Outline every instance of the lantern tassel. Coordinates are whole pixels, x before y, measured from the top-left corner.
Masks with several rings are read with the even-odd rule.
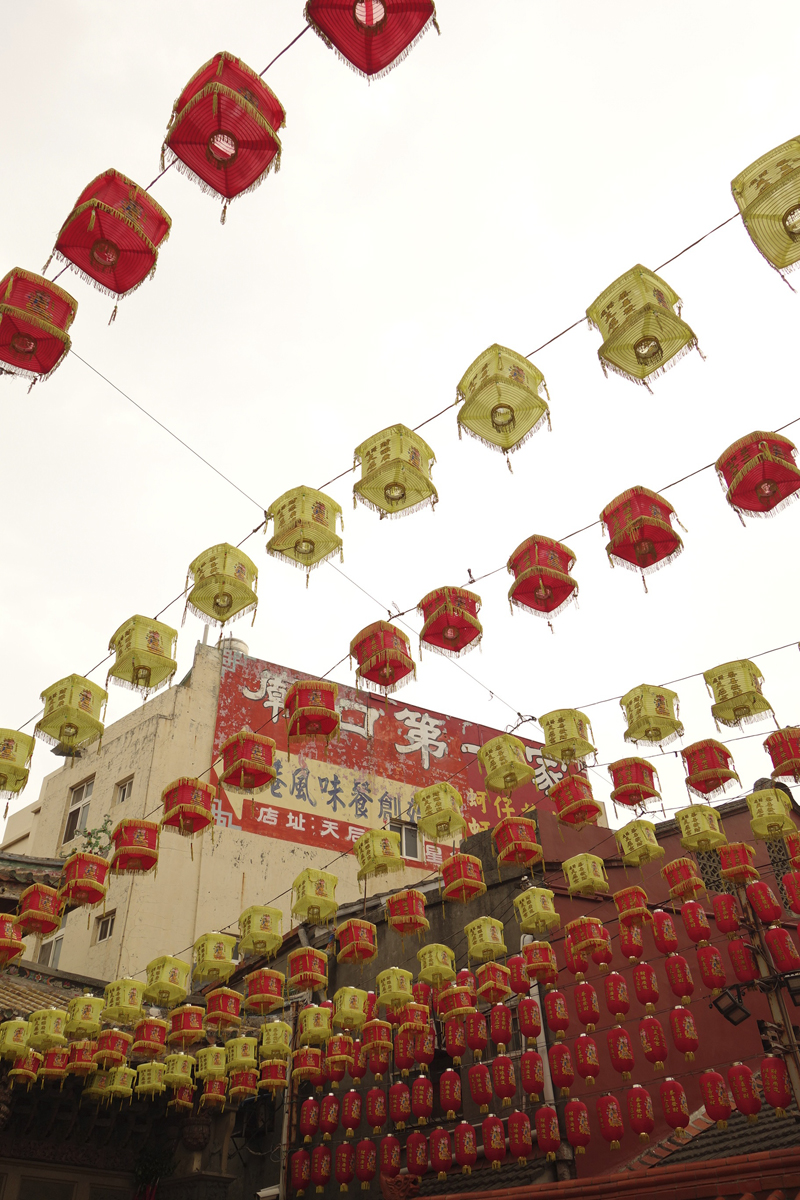
[[[42,275],[45,275],[53,259],[55,251],[53,251],[44,265],[41,272]]]
[[[227,216],[228,203],[227,200],[223,206],[220,221],[220,225],[225,225]]]
[[[115,304],[114,308],[112,311],[108,324],[109,326],[115,322],[118,310],[118,304]]]
[[[506,464],[510,474],[513,474],[513,470],[509,456],[506,450],[505,455]]]
[[[644,573],[643,571],[641,576],[644,588],[645,593],[648,594],[648,589]]]

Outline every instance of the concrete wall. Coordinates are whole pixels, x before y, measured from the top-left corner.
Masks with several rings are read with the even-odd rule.
[[[11,814],[7,821],[0,849],[18,854],[31,854],[33,832],[40,810],[40,801],[35,801],[25,807]]]

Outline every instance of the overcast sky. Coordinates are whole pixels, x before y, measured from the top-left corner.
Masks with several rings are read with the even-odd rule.
[[[439,25],[388,78],[368,86],[309,32],[265,76],[287,110],[281,171],[219,218],[219,205],[173,170],[152,191],[174,221],[154,279],[121,304],[117,322],[106,326],[114,303],[68,272],[58,281],[80,301],[72,333],[75,351],[236,481],[257,503],[236,492],[74,357],[28,396],[26,382],[3,377],[3,629],[1,726],[17,727],[37,712],[41,689],[104,658],[110,634],[132,613],[154,613],[181,591],[190,559],[217,541],[239,542],[278,494],[301,483],[317,486],[351,465],[354,446],[392,422],[413,426],[451,403],[465,367],[495,340],[525,354],[576,320],[607,285],[638,261],[653,268],[735,212],[729,181],[761,154],[797,133],[798,9],[796,3],[697,0],[546,3],[536,0],[438,0]],[[439,507],[390,522],[352,502],[351,475],[329,488],[345,513],[345,577],[324,565],[311,578],[266,555],[263,532],[246,544],[260,571],[258,617],[231,626],[257,656],[321,675],[346,654],[352,636],[395,604],[405,610],[431,589],[497,568],[533,532],[560,538],[594,520],[613,497],[635,483],[656,490],[704,465],[753,428],[771,430],[799,416],[795,351],[800,300],[764,262],[737,220],[664,269],[708,360],[693,353],[647,391],[599,369],[599,335],[582,325],[534,357],[550,388],[553,423],[513,456],[513,476],[501,455],[458,435],[454,408],[422,431],[435,452]],[[581,599],[554,626],[508,609],[505,571],[482,582],[484,647],[461,661],[474,680],[441,657],[426,653],[403,700],[503,728],[518,717],[615,697],[641,682],[662,683],[798,640],[797,557],[800,505],[742,527],[711,470],[667,492],[687,530],[683,556],[647,581],[608,565],[599,526],[571,538]],[[301,0],[219,3],[140,0],[134,10],[98,0],[29,0],[3,12],[4,87],[12,98],[0,206],[1,274],[16,265],[39,272],[78,193],[110,166],[145,185],[157,174],[161,142],[174,99],[194,72],[218,50],[231,51],[259,72],[304,26]],[[799,721],[797,645],[757,660],[781,725]],[[602,765],[631,752],[617,701],[589,708]],[[702,677],[676,684],[688,742],[716,734]],[[761,744],[773,725],[764,721],[730,744],[745,787],[772,768]],[[672,752],[658,764],[668,811],[687,804],[681,760]],[[42,777],[59,764],[38,742],[29,787],[13,807],[35,801]],[[203,625],[190,615],[179,635],[179,679],[188,670]],[[139,702],[129,691],[111,687],[109,724]],[[604,766],[589,776],[601,799],[610,791]],[[179,626],[182,604],[162,618]],[[346,661],[332,677],[352,681]]]

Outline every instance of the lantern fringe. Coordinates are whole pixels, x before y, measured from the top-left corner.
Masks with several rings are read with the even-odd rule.
[[[624,530],[623,534],[612,540],[606,550],[611,566],[617,565],[632,572],[639,573],[643,576],[652,574],[671,564],[683,551],[684,547],[681,539],[675,534],[678,545],[674,551],[657,562],[643,567],[639,564],[630,562],[616,554],[610,547],[624,535]]]
[[[307,573],[318,568],[323,563],[334,557],[337,553],[342,555],[343,544],[341,539],[335,534],[337,544],[321,557],[313,562],[299,561],[283,551],[273,546],[272,542],[268,543],[266,549],[269,554]]]
[[[774,721],[776,718],[773,710],[771,707],[760,712],[733,719],[725,719],[720,714],[719,709],[727,707],[730,702],[730,700],[719,705],[715,704],[711,706],[711,714],[718,728],[720,723],[729,728],[740,728],[744,725],[751,724],[765,719],[771,715]],[[759,699],[764,699],[760,695]]]
[[[487,447],[507,455],[516,451],[526,444],[533,436],[546,422],[551,432],[552,428],[549,408],[545,405],[544,411],[531,428],[512,445],[505,446],[485,437],[472,428],[462,419],[464,409],[457,416],[460,435],[462,429],[471,437],[480,442]]]
[[[642,746],[652,746],[656,745],[663,749],[663,747],[669,745],[683,736],[685,731],[683,725],[678,722],[678,728],[672,731],[665,737],[656,741],[643,738],[636,738],[630,735],[627,729],[624,735],[624,739],[630,743]]]
[[[46,372],[32,371],[20,366],[11,364],[4,361],[0,367],[0,373],[19,376],[32,381],[31,386],[40,381],[47,381],[63,362],[71,348],[71,339],[64,331],[40,318],[32,313],[25,312],[9,305],[0,303],[0,322],[4,314],[34,326],[62,343],[63,348],[62,353],[57,361],[50,370]]]
[[[462,657],[475,649],[480,647],[482,640],[482,628],[481,633],[469,643],[457,650],[452,650],[443,648],[423,640],[421,635],[419,644],[420,656],[422,656],[423,648],[428,651],[447,658],[454,659]]]
[[[642,378],[638,378],[605,358],[598,350],[598,357],[605,374],[609,370],[618,375],[633,382],[639,386],[643,386],[649,389],[650,382],[662,376],[671,369],[683,358],[695,349],[705,361],[697,339],[694,335],[691,341],[684,346],[659,366]]]
[[[256,599],[250,604],[241,609],[236,613],[221,620],[211,617],[206,613],[196,607],[191,601],[187,600],[183,618],[182,626],[185,622],[187,611],[191,613],[212,628],[224,629],[225,625],[235,622],[252,612],[255,614],[257,608],[258,600]]]
[[[255,191],[267,178],[273,171],[276,175],[280,171],[281,147],[277,137],[273,134],[278,145],[278,149],[276,154],[262,173],[253,183],[232,197],[227,197],[207,182],[189,167],[165,144],[162,154],[162,164],[166,162],[165,170],[174,165],[180,174],[185,176],[198,186],[204,194],[214,197],[222,203],[225,209],[239,199]]]
[[[721,796],[726,792],[730,783],[734,781],[741,784],[738,774],[734,771],[722,768],[716,768],[698,772],[690,776],[685,780],[688,791],[703,799],[709,800],[713,797]],[[694,785],[691,780],[699,782],[721,777],[725,776],[724,781],[711,791],[703,791]]]
[[[434,510],[438,499],[438,493],[431,483],[431,493],[415,504],[403,508],[395,511],[388,511],[380,505],[365,497],[358,489],[366,481],[362,480],[354,486],[354,508],[358,501],[380,515],[381,519],[387,518],[396,519],[410,515],[421,510],[430,504]]]
[[[569,576],[555,571],[537,567],[533,567],[521,574],[509,590],[508,596],[510,604],[536,617],[549,621],[560,614],[573,603],[577,604],[579,589],[577,582]],[[557,582],[567,581],[572,584],[574,589],[560,605],[548,611],[540,610],[516,598],[514,594],[521,583],[537,575],[543,579],[552,579]]]
[[[133,682],[113,675],[113,668],[110,669],[106,677],[105,686],[107,688],[110,680],[117,686],[136,692],[146,699],[155,694],[163,688],[171,683],[177,671],[177,663],[175,670],[167,677],[156,685],[148,687],[144,687]]]
[[[370,82],[374,80],[384,78],[406,59],[419,42],[431,28],[436,28],[437,35],[441,33],[436,17],[435,6],[430,17],[422,29],[403,51],[389,64],[379,72],[369,75],[353,64],[350,60],[346,58],[314,21],[308,13],[308,3],[303,14],[312,29],[328,48],[333,50],[338,58],[354,73]]]
[[[732,502],[726,493],[726,499],[729,505],[741,518],[748,517],[759,519],[770,518],[775,516],[797,500],[800,496],[800,481],[797,486],[799,489],[791,493],[784,498],[770,509],[757,511],[753,510],[745,509]]]

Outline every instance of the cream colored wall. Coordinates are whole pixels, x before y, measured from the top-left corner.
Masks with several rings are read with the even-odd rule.
[[[33,828],[36,823],[39,812],[39,801],[35,801],[25,807],[13,813],[8,817],[0,849],[16,854],[31,854],[31,840]]]

